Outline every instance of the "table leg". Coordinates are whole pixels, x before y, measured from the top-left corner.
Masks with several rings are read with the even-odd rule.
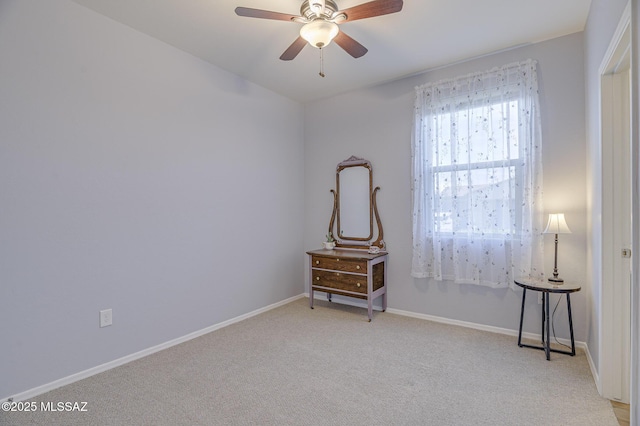
[[[525,304],[526,292],[526,288],[523,289],[522,302],[521,309],[520,322],[518,338],[518,347],[522,347],[521,341],[523,324],[523,320]]]
[[[541,342],[544,346],[545,340],[545,327],[546,303],[545,294],[544,291],[541,295],[542,299],[542,306],[541,327]]]
[[[573,328],[572,319],[571,307],[570,298],[570,294],[568,293],[566,294],[567,300],[567,304],[569,323],[570,330],[571,344],[571,356],[575,356],[575,345]]]
[[[545,351],[547,361],[550,361],[551,352],[575,356],[575,340],[570,298],[570,293],[580,290],[580,287],[560,288],[550,287],[546,285],[541,285],[525,284],[517,281],[514,282],[524,289],[523,290],[518,337],[518,346],[536,349]],[[551,347],[551,341],[552,315],[550,303],[550,293],[558,293],[560,298],[563,293],[567,295],[567,301],[568,319],[571,337],[571,350],[562,350]],[[541,337],[541,344],[531,345],[522,342],[522,331],[524,319],[524,313],[527,288],[539,292],[542,298]]]
[[[546,336],[545,351],[547,360],[550,360],[550,331],[549,310],[550,312],[549,305],[549,292],[545,292],[544,295],[545,302],[546,306]]]

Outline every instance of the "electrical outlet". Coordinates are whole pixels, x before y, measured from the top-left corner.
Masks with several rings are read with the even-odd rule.
[[[107,309],[105,310],[101,310],[100,313],[100,328],[112,325],[112,309]]]

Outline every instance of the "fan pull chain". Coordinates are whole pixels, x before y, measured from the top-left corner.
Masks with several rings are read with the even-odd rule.
[[[325,77],[324,70],[323,50],[322,48],[321,48],[319,48],[320,52],[320,70],[319,75],[324,78]]]

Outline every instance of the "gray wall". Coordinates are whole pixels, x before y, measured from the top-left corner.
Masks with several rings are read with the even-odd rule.
[[[182,336],[302,293],[303,165],[302,106],[66,0],[31,1],[5,0],[0,2],[0,308],[0,398],[7,397]],[[98,328],[99,309],[113,308],[113,327]]]
[[[412,246],[411,229],[410,148],[414,87],[427,82],[458,76],[529,58],[538,60],[543,133],[544,198],[546,212],[564,212],[573,234],[560,236],[559,269],[565,279],[585,283],[587,255],[586,204],[586,152],[584,110],[583,33],[571,35],[472,60],[397,81],[307,104],[305,110],[305,249],[318,248],[327,228],[332,206],[329,190],[335,187],[335,165],[352,154],[372,160],[375,185],[381,186],[378,203],[390,254],[389,271],[389,307],[419,313],[513,330],[518,328],[521,294],[508,289],[496,289],[411,278],[410,273]],[[587,337],[587,290],[572,297],[576,340],[585,341]],[[528,299],[525,331],[539,333],[540,308],[534,296]],[[564,302],[557,311],[556,331],[559,337],[569,338]],[[546,271],[551,274],[553,266],[553,237],[548,235],[545,239]]]
[[[520,295],[512,291],[411,279],[410,141],[414,86],[528,58],[538,59],[543,126],[546,212],[564,211],[574,233],[560,238],[560,270],[565,278],[585,282],[585,290],[573,298],[577,340],[586,340],[597,367],[598,351],[599,284],[588,279],[600,266],[591,261],[598,245],[598,147],[592,144],[597,131],[597,69],[625,5],[625,0],[593,0],[585,34],[576,34],[469,61],[306,105],[303,116],[299,105],[66,0],[39,2],[4,0],[0,2],[0,324],[0,398],[13,395],[176,338],[303,292],[304,249],[319,248],[329,221],[335,165],[353,154],[373,161],[376,185],[380,185],[379,206],[391,255],[389,305],[393,308],[510,329],[517,328]],[[530,299],[525,331],[538,332],[539,306]],[[114,326],[98,329],[98,310],[113,308]],[[546,239],[547,271],[552,269],[553,241]],[[250,250],[262,246],[266,235],[273,235],[269,250]],[[568,337],[564,321],[558,321],[558,335]]]
[[[602,226],[601,222],[602,204],[602,151],[599,145],[600,113],[599,83],[600,79],[599,69],[621,17],[628,0],[592,0],[588,21],[584,31],[586,110],[586,132],[588,152],[587,173],[589,233],[588,237],[589,247],[588,280],[589,284],[589,304],[587,308],[589,313],[587,343],[596,369],[599,370],[600,348],[599,334],[600,330],[602,271]]]

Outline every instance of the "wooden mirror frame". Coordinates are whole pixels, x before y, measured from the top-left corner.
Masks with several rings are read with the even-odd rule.
[[[368,249],[373,246],[377,247],[381,250],[385,250],[385,243],[383,239],[383,230],[377,207],[376,195],[380,187],[373,188],[373,172],[371,163],[367,160],[359,157],[351,156],[351,157],[339,163],[336,169],[336,186],[337,190],[330,190],[334,197],[333,209],[328,231],[328,235],[332,237],[336,243],[336,247],[359,249]],[[340,172],[347,168],[362,167],[368,169],[369,175],[369,237],[356,237],[344,236],[339,229],[340,223]],[[377,230],[377,238],[373,242],[374,232],[374,217]],[[334,227],[337,221],[338,232],[334,232]]]

